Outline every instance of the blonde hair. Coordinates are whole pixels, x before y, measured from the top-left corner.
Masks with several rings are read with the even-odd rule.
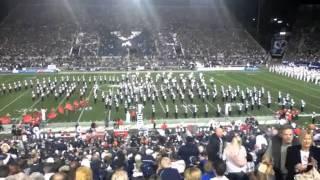
[[[200,169],[195,167],[191,167],[191,168],[186,169],[184,173],[184,176],[185,180],[200,180],[201,178],[201,171]]]
[[[207,161],[204,166],[204,171],[207,172],[212,172],[213,170],[212,162],[211,161]]]
[[[312,130],[302,130],[299,136],[299,138],[300,144],[302,142],[305,137],[305,136],[310,135],[311,136],[311,140],[313,144],[313,134]]]
[[[90,168],[83,166],[79,166],[81,167],[77,168],[76,172],[75,177],[76,180],[93,180],[93,177],[92,172]]]
[[[122,170],[116,170],[113,174],[111,180],[129,180],[128,176],[126,171]]]

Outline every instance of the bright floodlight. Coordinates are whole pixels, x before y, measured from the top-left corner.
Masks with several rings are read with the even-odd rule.
[[[282,20],[278,20],[277,23],[280,24],[284,22]]]
[[[279,19],[275,18],[272,20],[276,21]]]
[[[280,32],[280,35],[286,35],[286,32]]]

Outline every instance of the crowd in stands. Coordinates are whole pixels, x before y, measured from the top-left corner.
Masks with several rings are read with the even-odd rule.
[[[293,180],[294,176],[299,176],[308,171],[318,167],[320,161],[319,136],[319,130],[312,125],[305,129],[293,130],[289,124],[278,128],[269,126],[265,127],[259,126],[257,122],[254,120],[241,125],[233,123],[223,127],[216,124],[210,127],[188,128],[184,127],[155,129],[151,130],[147,133],[132,132],[127,136],[116,136],[110,131],[106,131],[105,136],[94,136],[97,127],[93,125],[87,132],[90,138],[83,138],[78,131],[76,137],[63,136],[50,132],[44,132],[35,136],[32,129],[27,129],[18,134],[14,132],[12,138],[1,140],[0,145],[1,149],[0,160],[0,178],[11,180],[33,179],[68,180],[101,180],[110,179],[115,180],[138,179],[154,179],[169,180],[173,179],[198,180],[255,180],[273,179],[280,180]]]
[[[320,22],[318,10],[320,6],[314,5],[316,6],[301,6],[299,10],[299,16],[294,25],[294,27],[290,36],[289,42],[286,54],[284,58],[288,61],[302,63],[300,62],[311,63],[315,63],[320,61],[320,53],[319,49],[320,49],[319,45],[320,39]]]
[[[187,67],[192,63],[198,62],[206,66],[211,66],[219,64],[235,65],[258,64],[264,62],[265,52],[234,19],[231,15],[222,15],[218,7],[210,7],[206,6],[192,7],[185,5],[177,6],[155,5],[137,7],[131,4],[112,4],[108,7],[104,4],[84,4],[67,1],[56,0],[39,2],[32,4],[20,4],[4,21],[0,27],[0,66],[12,69],[19,66],[28,67],[44,66],[53,63],[59,66],[78,67],[122,67],[129,63],[125,60],[130,58],[130,63],[134,66],[144,65],[155,66],[180,66]],[[114,35],[115,31],[126,38],[131,36],[133,32],[141,33],[133,38],[125,40]],[[118,59],[114,64],[114,59]]]

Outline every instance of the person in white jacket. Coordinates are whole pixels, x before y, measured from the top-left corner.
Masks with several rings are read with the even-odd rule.
[[[226,162],[228,178],[231,179],[237,179],[246,180],[249,178],[246,174],[246,170],[247,158],[246,160],[247,153],[245,148],[242,144],[241,137],[237,134],[235,134],[235,135],[232,139],[231,143],[227,144],[226,148],[224,150],[223,154],[223,158]]]

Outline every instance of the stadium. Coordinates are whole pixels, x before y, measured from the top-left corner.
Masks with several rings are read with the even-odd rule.
[[[15,179],[82,179],[85,175],[88,180],[114,179],[121,176],[125,179],[183,179],[224,178],[232,180],[266,179],[271,176],[277,180],[302,178],[312,171],[319,174],[317,163],[320,162],[319,136],[320,82],[319,37],[320,25],[320,7],[317,2],[300,0],[288,1],[259,0],[252,2],[245,0],[28,0],[0,0],[0,178]],[[293,153],[290,146],[307,151],[310,160],[300,160],[291,166]],[[238,158],[234,158],[233,150],[240,148]],[[286,145],[285,131],[291,138]],[[303,139],[309,137],[313,140],[309,144]],[[293,139],[301,140],[296,147]],[[263,168],[271,166],[270,171]],[[306,156],[301,150],[300,156]]]

